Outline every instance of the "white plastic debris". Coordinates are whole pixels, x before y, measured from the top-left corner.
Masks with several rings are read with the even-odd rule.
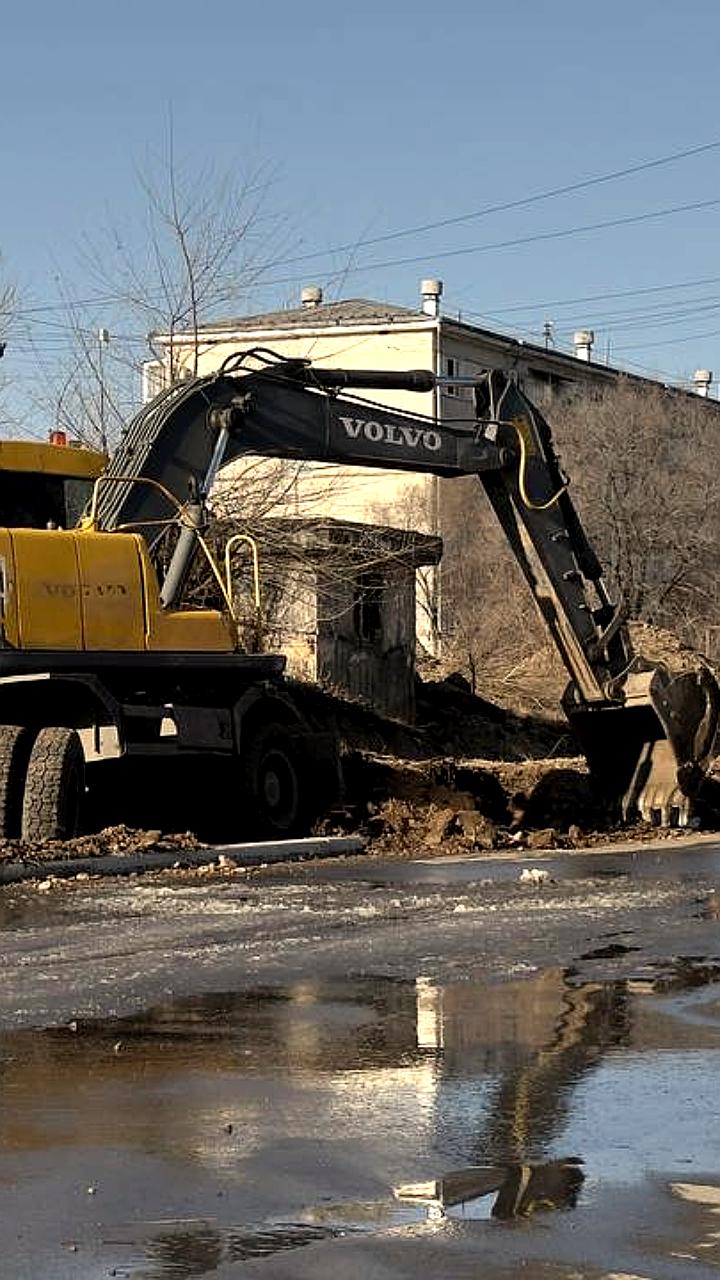
[[[546,883],[550,878],[550,873],[546,870],[534,867],[532,868],[524,868],[521,872],[519,877],[520,883],[530,884],[537,886]]]

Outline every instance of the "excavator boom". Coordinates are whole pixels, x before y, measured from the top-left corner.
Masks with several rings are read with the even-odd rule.
[[[442,380],[430,371],[360,371],[315,369],[307,361],[288,361],[269,353],[254,353],[264,366],[250,370],[244,357],[231,357],[217,374],[175,385],[147,405],[130,424],[105,474],[92,519],[99,530],[135,529],[151,537],[156,525],[171,516],[167,492],[185,505],[184,525],[162,589],[162,604],[172,608],[181,596],[203,519],[204,505],[219,469],[247,454],[425,472],[444,477],[478,476],[569,674],[570,682],[562,705],[583,746],[592,773],[627,819],[638,811],[644,819],[684,823],[713,748],[720,709],[720,690],[708,667],[678,676],[634,653],[621,604],[610,597],[596,556],[569,495],[547,422],[508,374],[496,370],[476,379],[474,412],[464,421],[450,423],[401,411],[347,394],[350,389],[432,391]]]

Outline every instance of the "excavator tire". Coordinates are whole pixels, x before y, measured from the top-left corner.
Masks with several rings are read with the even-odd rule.
[[[37,735],[29,757],[23,800],[21,836],[24,841],[71,838],[78,833],[82,798],[84,791],[84,755],[79,737],[75,730],[58,727],[44,727]]]
[[[20,837],[21,829],[24,783],[32,742],[32,735],[25,726],[3,725],[0,728],[0,837],[10,839]]]
[[[242,765],[244,825],[254,837],[283,839],[298,834],[303,828],[306,811],[304,767],[299,743],[283,725],[269,722],[255,730],[243,753]]]

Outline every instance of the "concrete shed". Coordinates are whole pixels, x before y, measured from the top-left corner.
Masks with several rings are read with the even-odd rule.
[[[287,655],[289,675],[319,683],[363,700],[382,713],[411,723],[414,718],[417,582],[417,569],[438,564],[442,550],[441,540],[434,535],[326,518],[265,518],[248,529],[258,544],[263,600],[264,646]]]

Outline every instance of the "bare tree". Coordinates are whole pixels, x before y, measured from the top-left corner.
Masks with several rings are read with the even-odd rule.
[[[600,392],[577,391],[571,398],[558,398],[549,413],[555,439],[571,479],[571,491],[585,527],[597,551],[614,597],[622,598],[630,618],[672,630],[687,643],[720,659],[720,497],[715,479],[720,469],[720,407],[714,402],[625,378]],[[442,482],[442,531],[444,541],[442,627],[448,658],[484,691],[528,709],[534,705],[552,707],[565,679],[515,563],[477,482],[465,480]]]
[[[272,175],[261,164],[244,173],[236,169],[222,174],[209,168],[199,173],[182,164],[176,156],[171,127],[164,155],[148,163],[138,174],[143,211],[140,227],[122,231],[112,227],[100,243],[88,244],[87,258],[100,291],[113,297],[135,330],[147,335],[156,357],[167,362],[170,381],[181,369],[193,376],[197,373],[201,324],[228,306],[239,307],[287,243],[287,224],[284,216],[267,211],[267,197]],[[153,334],[162,334],[162,346],[153,346]],[[182,361],[179,355],[182,334]]]
[[[678,631],[687,642],[702,648],[704,628],[717,622],[717,561],[720,548],[720,497],[715,479],[720,465],[720,408],[715,402],[622,378],[611,391],[560,406],[552,419],[556,437],[572,471],[578,501],[613,590],[624,599],[630,617]]]
[[[199,174],[177,158],[171,127],[163,155],[150,157],[138,174],[138,215],[134,222],[84,237],[81,254],[84,272],[94,284],[98,303],[76,302],[77,291],[66,284],[60,287],[68,336],[68,354],[62,368],[44,376],[44,387],[36,398],[45,418],[89,444],[110,448],[139,402],[142,370],[152,356],[163,365],[163,381],[197,373],[201,325],[230,306],[242,311],[253,288],[277,256],[289,248],[287,218],[266,208],[272,176],[265,165],[223,173],[208,168]]]
[[[15,287],[7,281],[0,278],[0,358],[4,357],[7,340],[11,338],[13,330],[17,322],[18,301]],[[9,381],[8,377],[3,376],[0,366],[0,398]],[[0,400],[0,424],[4,424],[6,420],[1,397]]]

